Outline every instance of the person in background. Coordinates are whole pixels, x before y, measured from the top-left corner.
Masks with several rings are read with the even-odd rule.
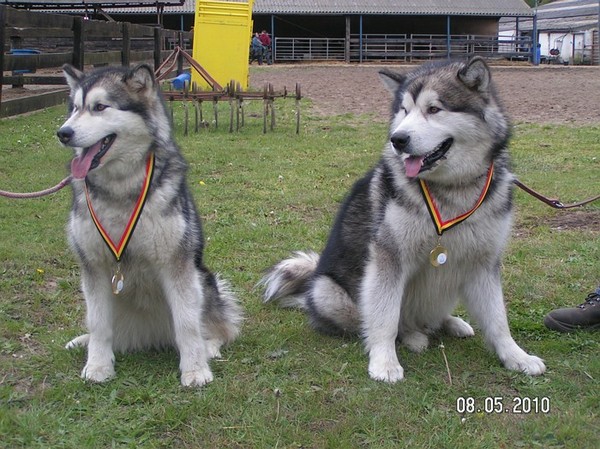
[[[544,320],[544,324],[550,329],[561,332],[572,332],[576,330],[600,330],[600,286],[593,292],[589,293],[584,303],[572,308],[563,308],[554,310],[547,314]]]
[[[257,31],[253,37],[251,43],[251,54],[250,65],[254,60],[258,60],[258,65],[262,65],[265,52],[265,48],[261,42],[259,37],[259,33]]]
[[[262,30],[262,31],[259,36],[259,38],[262,44],[265,48],[265,56],[268,65],[272,65],[272,43],[271,38],[267,32],[266,30]]]

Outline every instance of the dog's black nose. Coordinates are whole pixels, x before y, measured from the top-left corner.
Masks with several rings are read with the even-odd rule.
[[[408,145],[410,141],[410,137],[407,133],[403,132],[396,132],[398,133],[394,133],[391,137],[390,140],[393,146],[396,150],[401,151],[405,149]]]
[[[57,131],[57,135],[59,139],[63,144],[67,144],[70,141],[74,134],[74,130],[70,127],[66,126],[61,128]]]

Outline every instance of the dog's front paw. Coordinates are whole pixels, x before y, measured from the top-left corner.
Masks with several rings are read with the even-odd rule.
[[[368,369],[370,377],[375,380],[393,383],[403,380],[404,376],[404,371],[398,360],[393,343],[392,343],[391,347],[384,347],[372,348],[369,354],[369,365]]]
[[[522,352],[524,353],[517,356],[509,357],[503,361],[505,368],[512,370],[519,371],[532,376],[537,376],[542,374],[546,371],[546,366],[541,358]]]
[[[181,382],[182,386],[187,387],[200,387],[212,381],[213,377],[212,373],[208,367],[203,369],[198,369],[190,371],[186,371],[182,372],[181,377]]]
[[[368,372],[369,370],[369,375],[373,380],[382,381],[390,383],[394,383],[398,381],[402,381],[404,378],[404,372],[402,366],[397,362],[394,363],[390,361],[382,363],[378,363],[370,362]]]
[[[87,363],[81,373],[81,377],[86,380],[99,383],[104,382],[115,376],[115,371],[113,365],[92,365]]]

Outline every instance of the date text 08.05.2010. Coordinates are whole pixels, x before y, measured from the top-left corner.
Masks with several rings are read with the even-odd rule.
[[[547,414],[551,412],[550,399],[547,397],[515,397],[511,399],[500,396],[493,396],[481,398],[459,396],[456,401],[456,412],[463,414],[481,413],[492,414],[508,413],[515,414]]]

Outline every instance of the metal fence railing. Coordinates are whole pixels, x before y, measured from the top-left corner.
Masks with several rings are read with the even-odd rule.
[[[527,59],[531,56],[531,37],[522,37],[518,38],[470,35],[400,34],[352,34],[347,45],[345,38],[323,38],[279,37],[274,40],[274,60],[279,62],[309,60],[345,60],[351,62],[359,62],[369,60],[393,60],[410,62],[414,61],[452,57],[479,55],[490,58]]]
[[[299,37],[297,38],[275,38],[273,49],[273,54],[274,60],[282,62],[289,61],[314,60],[345,60],[345,39],[341,38],[305,38]]]

